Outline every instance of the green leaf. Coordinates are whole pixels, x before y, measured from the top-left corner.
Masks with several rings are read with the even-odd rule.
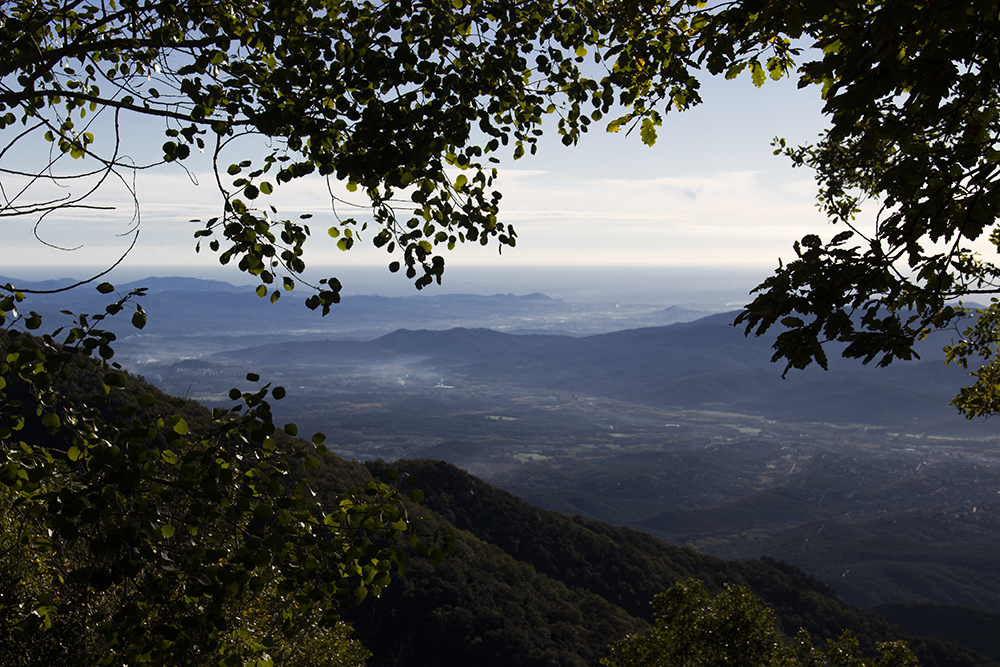
[[[55,433],[59,428],[61,424],[60,417],[54,413],[47,413],[42,416],[42,423],[50,433]]]
[[[657,138],[656,123],[649,117],[643,119],[640,132],[641,138],[644,144],[648,146],[653,146],[656,142]]]

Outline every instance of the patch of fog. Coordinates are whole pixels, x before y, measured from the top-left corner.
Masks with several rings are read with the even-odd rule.
[[[425,355],[419,356],[414,356],[388,362],[379,362],[355,364],[348,378],[353,381],[366,380],[374,384],[412,388],[417,387],[426,387],[449,388],[445,383],[447,376],[439,371],[423,368],[419,366],[429,358]]]

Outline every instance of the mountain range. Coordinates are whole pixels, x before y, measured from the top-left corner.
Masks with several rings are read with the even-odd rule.
[[[112,318],[105,322],[125,344],[118,349],[122,357],[161,361],[182,359],[199,347],[217,350],[244,347],[256,341],[332,336],[338,338],[370,339],[401,328],[424,328],[481,327],[520,333],[543,332],[579,335],[692,320],[708,313],[674,306],[605,303],[577,304],[535,293],[526,295],[418,294],[407,297],[386,297],[374,295],[346,296],[327,317],[306,308],[302,302],[308,292],[286,292],[275,302],[257,296],[250,287],[186,277],[153,277],[116,285],[117,294],[124,295],[134,289],[145,288],[145,296],[136,300],[149,316],[141,338],[136,340],[127,318]],[[0,276],[0,282],[44,293],[31,293],[25,307],[41,313],[46,321],[62,324],[67,319],[60,312],[69,302],[74,313],[100,314],[115,295],[104,295],[86,285],[72,291],[72,299],[57,291],[75,283],[69,279],[31,282]],[[185,338],[191,345],[172,356],[162,347],[164,339]]]
[[[967,422],[948,403],[969,376],[966,370],[946,365],[934,339],[920,343],[921,361],[899,362],[888,368],[873,368],[832,354],[829,372],[815,366],[781,375],[781,367],[771,363],[773,336],[748,337],[732,325],[736,313],[719,313],[690,322],[576,337],[547,334],[515,335],[487,329],[399,330],[370,341],[319,340],[289,341],[224,352],[202,358],[207,363],[247,363],[260,369],[307,365],[317,368],[351,367],[359,374],[366,365],[398,364],[422,373],[434,372],[451,382],[496,383],[579,392],[646,405],[731,411],[786,421],[849,423],[904,427],[922,432],[963,432],[981,434],[989,430],[983,422]]]

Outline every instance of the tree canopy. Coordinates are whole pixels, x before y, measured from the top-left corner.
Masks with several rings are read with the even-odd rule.
[[[629,667],[741,665],[747,667],[796,667],[803,665],[813,667],[847,665],[855,667],[917,667],[916,659],[902,641],[879,644],[880,656],[876,660],[862,658],[858,653],[858,642],[847,632],[824,652],[814,648],[807,632],[800,632],[793,646],[786,643],[770,609],[745,587],[729,586],[714,598],[709,596],[697,580],[687,580],[656,596],[653,602],[656,625],[650,634],[628,636],[610,646],[610,656],[601,662],[608,667]]]
[[[492,189],[498,153],[533,153],[546,116],[556,117],[556,130],[567,145],[613,110],[608,129],[638,126],[644,142],[655,142],[661,102],[685,108],[700,101],[694,70],[706,54],[696,55],[692,36],[705,31],[706,11],[697,3],[596,2],[464,0],[377,3],[334,0],[284,0],[280,2],[136,1],[105,3],[24,0],[5,3],[0,43],[10,55],[0,67],[0,128],[5,140],[0,156],[9,164],[20,145],[41,133],[52,145],[51,162],[34,169],[3,166],[3,174],[29,176],[34,183],[67,182],[85,174],[128,182],[134,166],[121,143],[120,128],[138,116],[162,117],[166,133],[162,161],[190,161],[193,148],[209,152],[222,196],[220,209],[197,234],[226,263],[232,261],[261,280],[260,293],[276,300],[304,271],[303,247],[312,231],[304,220],[282,220],[266,202],[282,184],[311,175],[337,179],[369,201],[375,222],[368,238],[391,254],[391,270],[403,268],[419,288],[441,278],[444,266],[440,251],[462,242],[513,246],[517,233],[499,217],[500,193]],[[765,66],[775,75],[790,66],[788,40],[772,33],[715,38],[730,44],[708,58],[712,68],[748,65],[756,80]],[[29,191],[7,195],[0,214],[40,217],[86,203],[90,190],[65,198],[33,200]],[[367,225],[347,217],[325,231],[347,251]],[[309,295],[309,306],[325,310],[338,299],[339,282],[330,278]],[[269,148],[247,156],[233,143],[246,136],[262,137]],[[80,159],[78,172],[66,165],[66,157]]]
[[[749,332],[760,333],[777,323],[788,328],[777,337],[775,357],[798,369],[814,361],[825,367],[828,360],[821,344],[833,340],[848,343],[842,354],[881,365],[915,357],[914,343],[932,331],[951,327],[961,337],[946,349],[948,359],[964,365],[978,356],[992,361],[972,374],[978,381],[953,401],[969,417],[997,412],[997,301],[993,298],[985,311],[962,307],[960,298],[985,298],[999,290],[1000,267],[990,258],[1000,243],[996,222],[1000,211],[998,132],[998,78],[1000,74],[1000,24],[994,8],[985,3],[889,2],[793,3],[786,13],[759,17],[787,37],[807,37],[816,49],[798,69],[799,85],[821,85],[830,127],[816,145],[791,148],[779,140],[777,148],[797,165],[814,169],[819,187],[819,204],[833,224],[843,228],[825,240],[812,233],[795,244],[796,257],[757,288],[758,295],[739,318]],[[858,219],[859,207],[867,201],[878,212],[873,221]],[[971,316],[970,328],[961,322]]]

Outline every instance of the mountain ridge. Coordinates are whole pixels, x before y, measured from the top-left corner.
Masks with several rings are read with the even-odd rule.
[[[968,376],[968,370],[943,366],[923,344],[924,360],[898,363],[889,368],[871,369],[854,360],[832,358],[829,372],[816,367],[790,371],[783,379],[780,368],[771,362],[773,336],[748,338],[730,324],[735,313],[724,313],[689,322],[573,337],[545,333],[518,335],[485,328],[455,328],[442,331],[398,329],[371,341],[315,341],[279,342],[220,353],[206,360],[239,360],[264,367],[294,360],[322,366],[357,363],[364,359],[413,364],[471,382],[502,382],[526,387],[547,388],[591,394],[647,405],[700,409],[709,406],[789,421],[860,423],[945,429],[961,424],[974,429],[948,403]]]

